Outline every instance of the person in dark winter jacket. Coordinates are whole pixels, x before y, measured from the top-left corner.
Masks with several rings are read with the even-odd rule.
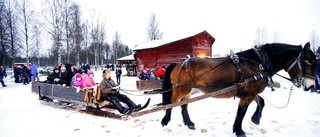
[[[38,67],[35,63],[31,66],[30,70],[31,74],[31,79],[33,83],[36,79],[36,81],[40,81],[38,74]]]
[[[66,75],[65,73],[66,77],[65,78],[66,82],[66,86],[71,86],[71,83],[72,79],[76,72],[74,69],[74,66],[72,64],[68,63],[65,64],[66,72],[65,70]]]
[[[157,78],[156,73],[155,73],[153,68],[152,68],[149,73],[149,80],[157,80]]]
[[[116,73],[117,85],[120,85],[120,81],[122,73],[121,67],[117,67],[116,71],[114,72]]]
[[[66,86],[67,85],[68,73],[69,72],[67,72],[65,67],[61,67],[60,78],[58,82],[55,84],[63,85],[61,86]],[[70,83],[69,84],[70,86]]]
[[[5,86],[6,88],[7,84],[6,86],[3,80],[3,78],[7,77],[7,76],[2,64],[0,64],[0,82],[4,88]]]
[[[144,69],[142,73],[139,75],[139,79],[142,80],[148,80],[149,79],[149,75],[146,69]]]
[[[14,75],[15,83],[20,83],[21,81],[20,82],[20,77],[21,73],[20,75],[21,69],[20,71],[21,67],[15,64],[14,66],[14,70],[12,71],[14,71]]]
[[[24,85],[30,84],[29,83],[30,71],[28,67],[24,65],[22,65],[22,70],[21,71],[23,82]]]
[[[320,55],[318,55],[316,56],[317,62],[316,61],[317,65],[317,66],[315,70],[315,74],[316,80],[315,78],[316,83],[316,87],[315,85],[313,89],[311,89],[311,93],[312,92],[320,93]]]
[[[55,84],[59,84],[60,79],[61,75],[60,70],[57,66],[55,69],[54,67],[53,73],[48,76],[47,78],[47,82],[45,83]]]
[[[111,78],[111,71],[109,70],[105,70],[103,74],[103,79],[100,83],[99,87],[101,88],[101,93],[102,91],[101,98],[104,100],[106,100],[112,103],[117,110],[122,114],[128,114],[132,108],[135,109],[137,109],[141,107],[141,105],[140,104],[136,105],[130,98],[123,94],[119,93],[119,92],[115,83]],[[120,102],[121,101],[129,106],[129,108],[123,106]]]

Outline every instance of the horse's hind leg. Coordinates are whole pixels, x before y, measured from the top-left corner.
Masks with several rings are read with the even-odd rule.
[[[262,97],[258,96],[255,98],[255,102],[257,103],[257,107],[255,112],[251,118],[252,122],[256,124],[257,126],[260,122],[260,120],[262,115],[262,111],[265,105],[264,100]]]

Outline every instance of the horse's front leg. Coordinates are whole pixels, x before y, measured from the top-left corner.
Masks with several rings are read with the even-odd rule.
[[[195,125],[191,120],[189,116],[187,108],[188,106],[188,104],[184,104],[186,105],[182,105],[181,108],[182,111],[181,111],[183,119],[184,124],[188,126],[189,129],[195,130]]]
[[[255,98],[255,102],[257,103],[257,107],[255,112],[251,118],[252,122],[256,124],[257,126],[260,122],[260,120],[262,116],[262,111],[265,105],[264,100],[262,97],[258,96]]]
[[[166,113],[161,122],[162,127],[163,126],[167,125],[170,121],[171,120],[171,116],[172,108],[169,109],[168,110],[167,108]]]
[[[184,124],[188,126],[189,129],[195,130],[195,125],[191,120],[188,113],[188,109],[186,108],[188,108],[188,104],[184,104],[186,105],[181,105],[181,112]],[[191,89],[186,90],[189,91],[190,91],[190,92],[185,95],[181,100],[181,101],[185,100],[190,99],[191,94]]]
[[[238,137],[246,137],[245,133],[242,129],[242,122],[245,115],[247,111],[247,109],[250,103],[252,102],[253,98],[251,99],[245,96],[242,96],[240,99],[240,100],[238,108],[237,113],[233,127],[233,132],[235,132],[237,136]]]

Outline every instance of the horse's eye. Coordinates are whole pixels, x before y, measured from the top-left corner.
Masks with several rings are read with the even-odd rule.
[[[312,65],[314,62],[315,61],[311,59],[309,60],[304,61],[309,65]]]

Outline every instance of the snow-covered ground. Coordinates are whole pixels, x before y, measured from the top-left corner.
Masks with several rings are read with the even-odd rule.
[[[161,111],[124,121],[90,115],[71,110],[60,109],[41,104],[40,103],[36,94],[31,93],[31,85],[16,84],[6,79],[8,87],[0,87],[0,137],[65,137],[112,136],[126,137],[175,136],[179,136],[184,137],[188,136],[215,137],[230,137],[235,136],[232,132],[232,127],[235,117],[239,99],[218,99],[210,98],[189,104],[189,113],[192,120],[196,125],[196,130],[190,130],[183,124],[179,106],[173,109],[172,119],[168,126],[162,127],[160,122],[165,112]],[[292,94],[289,105],[282,109],[276,108],[266,101],[266,103],[260,125],[256,126],[249,121],[256,107],[255,103],[251,104],[243,121],[243,129],[249,137],[320,137],[320,94],[313,93],[302,91],[302,89],[294,88]],[[281,82],[282,87],[273,92],[267,87],[262,96],[276,106],[284,106],[288,100],[291,83],[278,77],[274,77],[274,80]],[[143,96],[137,96],[127,95],[138,103],[144,103],[151,96],[151,104],[161,103],[161,95]],[[135,89],[135,81],[138,79],[134,77],[122,77],[121,89]],[[101,71],[97,71],[95,75],[96,82],[100,82],[101,78]],[[41,77],[42,81],[46,77]]]

